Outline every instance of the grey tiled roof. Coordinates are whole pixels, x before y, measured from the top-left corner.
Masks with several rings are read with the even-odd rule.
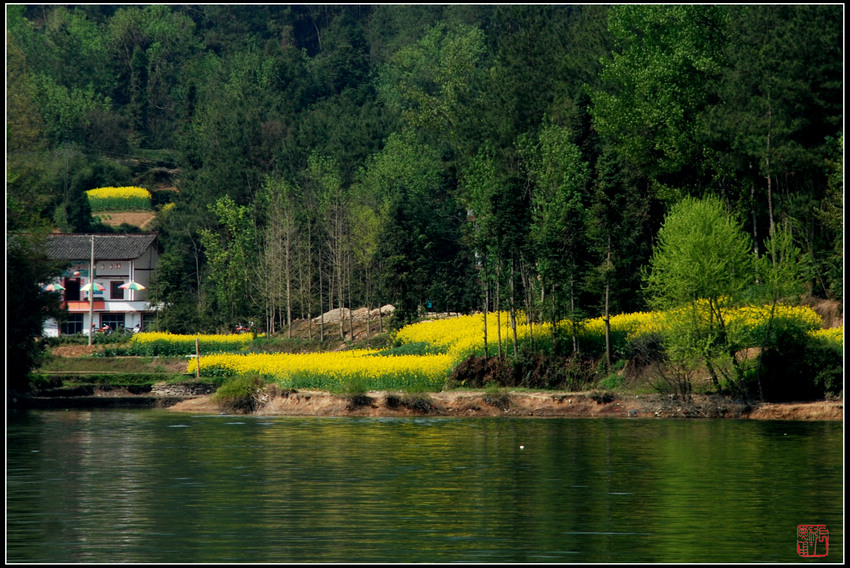
[[[97,260],[129,260],[138,258],[152,245],[156,238],[156,234],[106,235],[96,235],[94,237],[94,255]],[[47,252],[48,258],[58,260],[79,260],[91,258],[91,234],[60,234],[49,236],[47,240]]]

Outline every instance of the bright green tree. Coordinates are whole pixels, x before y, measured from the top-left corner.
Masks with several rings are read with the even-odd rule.
[[[229,196],[224,196],[208,207],[214,215],[219,227],[215,229],[203,229],[199,231],[201,243],[204,248],[209,267],[208,284],[215,302],[215,309],[218,314],[219,323],[233,323],[236,317],[250,315],[245,313],[249,306],[252,272],[249,268],[256,259],[255,232],[249,208],[245,206],[238,206]]]
[[[719,198],[708,196],[702,199],[686,198],[671,208],[658,234],[655,249],[644,277],[651,304],[656,309],[671,312],[669,330],[666,339],[668,355],[688,366],[701,363],[706,366],[716,387],[742,389],[743,372],[735,356],[737,350],[726,329],[729,309],[740,303],[747,288],[755,280],[751,240]]]

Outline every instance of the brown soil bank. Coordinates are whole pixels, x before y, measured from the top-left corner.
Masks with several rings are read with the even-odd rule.
[[[397,417],[414,416],[473,417],[560,417],[575,418],[614,417],[630,419],[647,418],[725,418],[742,419],[843,421],[843,401],[745,405],[717,396],[695,395],[689,404],[664,395],[633,395],[620,397],[590,393],[546,392],[526,392],[454,391],[414,394],[373,391],[357,395],[337,395],[320,391],[299,391],[279,394],[266,394],[260,398],[259,407],[253,414],[268,416],[349,416]],[[218,413],[222,410],[210,395],[185,400],[169,407],[173,412]]]

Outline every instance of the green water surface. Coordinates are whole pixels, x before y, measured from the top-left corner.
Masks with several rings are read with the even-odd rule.
[[[829,532],[829,556],[818,561],[843,561],[843,424],[834,422],[706,421],[595,419],[316,418],[185,415],[164,410],[34,410],[10,412],[7,417],[7,562],[123,563],[468,562],[490,563],[739,562],[797,562],[796,529],[799,524],[824,524]]]

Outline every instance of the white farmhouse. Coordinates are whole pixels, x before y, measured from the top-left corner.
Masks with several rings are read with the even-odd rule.
[[[63,305],[68,310],[68,319],[60,324],[51,318],[45,323],[44,334],[49,337],[56,337],[62,334],[86,333],[92,326],[100,328],[107,324],[114,330],[139,326],[142,330],[155,313],[155,307],[148,302],[148,288],[159,258],[155,234],[56,234],[48,237],[47,254],[50,259],[70,262],[70,267],[52,284],[61,286]],[[95,285],[92,291],[92,277]]]

